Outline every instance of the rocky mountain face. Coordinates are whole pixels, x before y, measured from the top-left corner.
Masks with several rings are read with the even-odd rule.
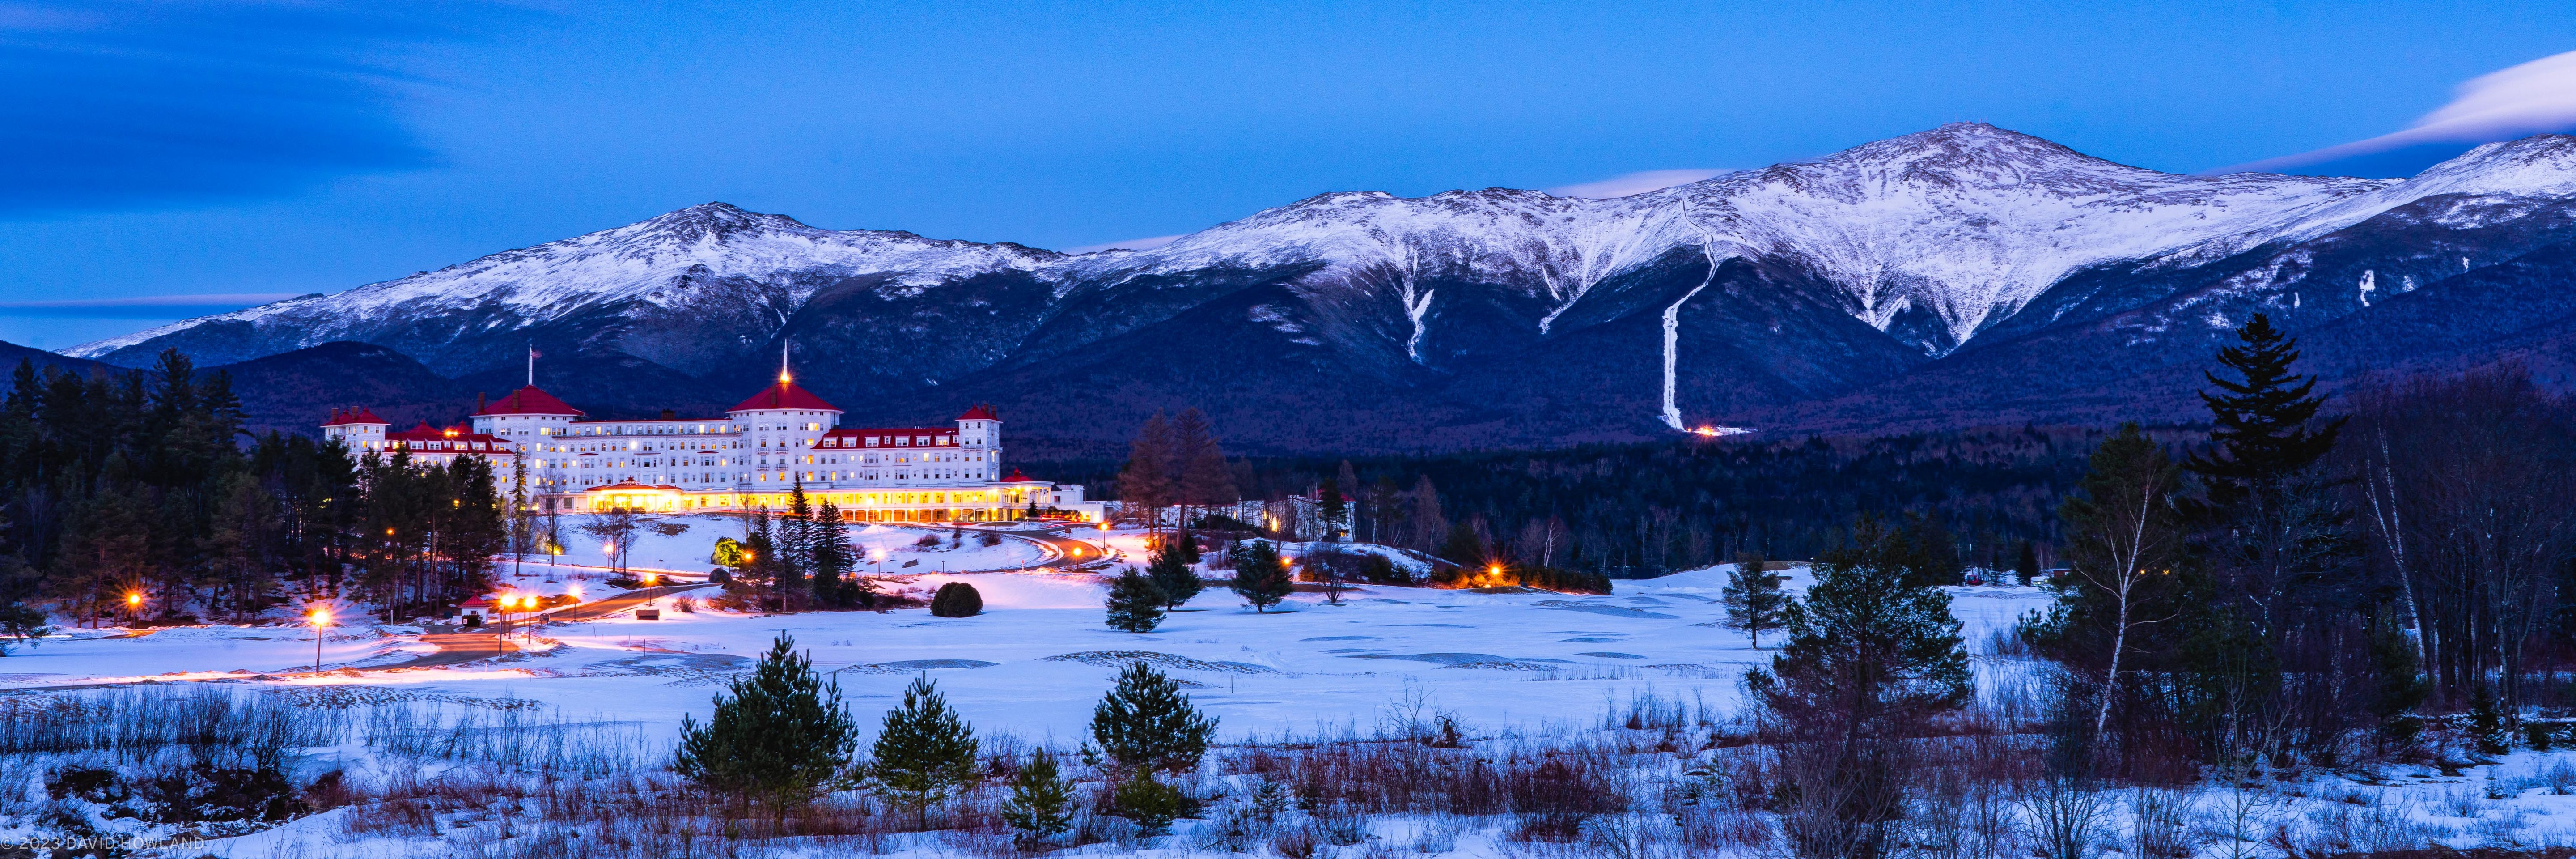
[[[2311,354],[2340,381],[2400,367],[2461,367],[2506,357],[2563,367],[2574,308],[2561,306],[2576,229],[2576,138],[2547,136],[2485,146],[2405,180],[2175,175],[2119,165],[1988,125],[1962,124],[1623,199],[1591,200],[1496,188],[1403,199],[1376,192],[1321,194],[1150,249],[1069,255],[1013,245],[931,240],[905,232],[825,230],[716,203],[402,279],[195,320],[67,350],[67,354],[132,367],[173,346],[208,364],[248,361],[351,340],[406,354],[458,390],[515,387],[527,344],[546,351],[537,382],[600,414],[720,407],[773,372],[783,342],[809,386],[866,422],[944,419],[974,400],[1000,403],[1017,436],[1072,452],[1106,449],[1155,408],[1203,407],[1239,448],[1287,451],[1401,451],[1649,439],[1708,424],[1802,431],[2181,417],[2199,364],[2228,329],[2258,311],[2311,339]]]

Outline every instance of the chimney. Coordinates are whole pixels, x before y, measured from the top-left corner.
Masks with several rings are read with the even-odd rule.
[[[477,391],[476,413],[479,414],[486,410],[486,406],[485,393]]]
[[[676,414],[675,410],[666,408],[660,411],[660,418],[667,421],[676,419]]]

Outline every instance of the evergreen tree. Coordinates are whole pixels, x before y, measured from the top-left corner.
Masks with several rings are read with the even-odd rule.
[[[941,801],[972,777],[978,744],[971,727],[963,722],[926,677],[917,678],[905,691],[901,707],[888,712],[874,747],[868,775],[876,789],[895,804],[915,809],[917,826],[927,829],[926,808]]]
[[[1150,769],[1138,769],[1112,789],[1109,813],[1132,820],[1143,835],[1150,837],[1168,833],[1171,823],[1177,819],[1198,814],[1198,804],[1182,791],[1155,778]]]
[[[1721,592],[1727,627],[1747,631],[1752,647],[1759,649],[1759,636],[1763,631],[1781,628],[1790,598],[1782,589],[1784,577],[1765,570],[1765,561],[1760,553],[1738,553],[1735,566]]]
[[[1323,480],[1318,491],[1318,514],[1325,524],[1327,540],[1335,540],[1346,534],[1350,506],[1337,478],[1328,477]]]
[[[1293,590],[1293,581],[1287,566],[1280,556],[1275,545],[1267,541],[1247,541],[1236,545],[1233,561],[1234,575],[1229,587],[1260,613],[1284,600]]]
[[[1157,549],[1151,553],[1147,574],[1162,595],[1167,609],[1176,609],[1203,591],[1204,583],[1181,554],[1181,541],[1173,541],[1169,548]]]
[[[1973,692],[1967,656],[1946,594],[1935,588],[1904,584],[1911,549],[1896,534],[1865,520],[1855,528],[1855,544],[1824,554],[1805,600],[1791,604],[1786,615],[1787,640],[1773,658],[1771,670],[1748,673],[1747,684],[1765,710],[1784,750],[1782,789],[1795,799],[1782,812],[1784,827],[1799,855],[1875,859],[1895,852],[1894,827],[1908,804],[1906,745],[1932,715],[1964,705]]]
[[[2219,349],[2220,371],[2203,375],[2219,392],[2200,395],[2212,413],[2211,448],[2192,455],[2183,466],[2202,477],[2203,497],[2184,507],[2197,533],[2192,541],[2258,644],[2271,654],[2291,645],[2292,629],[2317,617],[2348,616],[2378,598],[2350,572],[2358,557],[2358,544],[2349,533],[2350,514],[2336,482],[2318,463],[2333,446],[2345,420],[2317,418],[2324,399],[2311,393],[2317,379],[2296,374],[2297,345],[2258,313],[2237,331],[2239,344]]]
[[[2019,541],[2018,554],[2013,570],[2017,585],[2029,586],[2040,577],[2041,571],[2035,547],[2030,540]]]
[[[818,603],[831,607],[846,607],[855,602],[862,583],[855,574],[857,554],[842,523],[844,515],[834,502],[826,501],[818,508],[816,521],[810,531],[808,541],[812,567],[812,590]]]
[[[1041,749],[1015,775],[1011,783],[1011,796],[1002,807],[1000,815],[1006,824],[1015,831],[1015,840],[1024,849],[1032,848],[1071,828],[1070,809],[1072,794],[1070,787],[1060,776],[1058,764],[1050,753]]]
[[[812,670],[810,658],[793,650],[794,640],[782,632],[750,675],[730,682],[728,695],[718,694],[710,720],[702,726],[684,713],[682,742],[674,768],[681,774],[719,792],[767,804],[778,814],[811,800],[847,765],[856,743],[857,727],[843,706],[837,682],[826,683]]]
[[[1164,619],[1166,599],[1152,579],[1139,574],[1133,567],[1127,567],[1112,583],[1107,599],[1107,625],[1112,628],[1135,633],[1151,632]]]
[[[816,525],[814,508],[802,487],[800,478],[792,484],[787,506],[778,522],[775,537],[780,561],[778,584],[783,589],[802,589],[814,568],[814,558]]]
[[[1484,542],[1469,523],[1462,521],[1451,527],[1446,538],[1437,554],[1441,559],[1449,561],[1463,568],[1473,568],[1485,566],[1490,561],[1490,553]]]
[[[2218,450],[2189,459],[2189,469],[2242,490],[2250,484],[2279,478],[2309,466],[2330,451],[2345,420],[2314,421],[2324,398],[2310,395],[2317,379],[2296,374],[2291,367],[2300,356],[2296,342],[2271,325],[2266,315],[2257,313],[2236,331],[2240,344],[2220,348],[2216,360],[2234,379],[2205,371],[2204,378],[2221,392],[2199,394],[2213,415],[2210,439]]]
[[[1215,732],[1217,720],[1198,711],[1176,682],[1140,660],[1123,669],[1115,686],[1096,707],[1090,729],[1096,746],[1120,767],[1129,769],[1179,771],[1194,767],[1205,752]]]

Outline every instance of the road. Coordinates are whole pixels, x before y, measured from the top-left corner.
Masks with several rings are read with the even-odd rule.
[[[708,582],[691,584],[671,585],[639,589],[612,597],[555,610],[538,616],[538,622],[594,620],[638,607],[650,600],[714,586]]]
[[[1006,531],[1000,533],[1036,542],[1051,552],[1051,556],[1044,563],[1064,562],[1070,565],[1077,565],[1094,562],[1109,557],[1110,552],[1101,546],[1067,536],[1064,532],[1071,529],[1071,525],[1042,531]]]

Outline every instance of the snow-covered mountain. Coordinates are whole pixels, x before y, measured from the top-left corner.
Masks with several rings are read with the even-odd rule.
[[[218,364],[351,339],[393,348],[456,377],[513,365],[524,342],[641,362],[711,384],[755,376],[786,339],[815,374],[840,377],[839,395],[901,406],[958,392],[1038,403],[1034,389],[1108,381],[1133,395],[1108,422],[1226,375],[1208,399],[1265,376],[1317,399],[1364,388],[1388,413],[1455,427],[1474,442],[1614,438],[1859,393],[1971,352],[2080,328],[2124,342],[2194,342],[2165,335],[2177,325],[2215,331],[2257,309],[2320,324],[2392,296],[2546,245],[2576,194],[2576,139],[2546,136],[2486,146],[2406,180],[2171,174],[2106,162],[2033,137],[1979,124],[1955,124],[1830,155],[1618,199],[1583,199],[1496,188],[1405,199],[1377,192],[1328,193],[1203,230],[1151,250],[1068,255],[1014,245],[932,240],[904,232],[825,230],[716,203],[384,283],[193,320],[65,351],[130,367],[171,346]],[[1124,369],[1115,354],[1177,350],[1148,369]],[[2346,271],[2359,265],[2347,295],[2301,284]],[[1231,349],[1237,361],[1183,372],[1193,353]],[[1571,408],[1599,414],[1531,423],[1527,411]]]

